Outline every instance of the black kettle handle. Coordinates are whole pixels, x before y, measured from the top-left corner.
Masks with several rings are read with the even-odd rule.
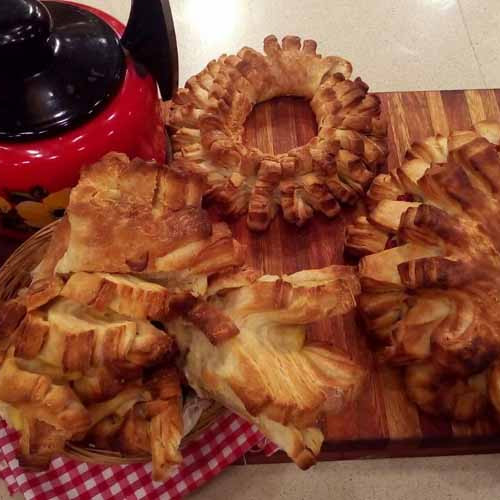
[[[144,65],[156,80],[163,100],[167,100],[172,97],[178,86],[178,56],[174,24],[168,0],[132,0],[130,16],[124,33],[121,40],[122,45],[127,49],[135,60]]]

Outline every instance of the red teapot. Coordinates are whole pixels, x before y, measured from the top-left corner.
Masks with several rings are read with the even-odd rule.
[[[109,151],[119,151],[135,157],[165,162],[167,139],[161,117],[158,87],[164,100],[169,99],[178,85],[178,62],[174,27],[168,0],[133,0],[129,21],[126,27],[105,12],[72,2],[25,0],[0,0],[0,58],[4,69],[0,78],[0,234],[22,237],[62,215],[68,202],[70,188],[77,183],[81,167],[96,161]]]

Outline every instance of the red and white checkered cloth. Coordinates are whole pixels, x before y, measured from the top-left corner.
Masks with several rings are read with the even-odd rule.
[[[44,500],[53,499],[71,499],[88,500],[160,498],[165,499],[179,498],[194,490],[216,475],[252,448],[257,447],[268,455],[274,453],[277,449],[275,445],[266,441],[257,428],[236,415],[227,412],[219,417],[199,438],[191,442],[183,451],[184,461],[178,470],[165,482],[153,482],[151,478],[151,464],[134,464],[119,466],[103,466],[84,463],[62,458],[58,458],[53,461],[49,470],[39,473],[26,472],[20,467],[15,455],[18,438],[17,433],[6,426],[5,422],[0,419],[0,478],[5,481],[11,494],[19,491],[28,499]]]

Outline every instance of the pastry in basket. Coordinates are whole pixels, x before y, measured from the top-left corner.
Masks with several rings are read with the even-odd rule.
[[[287,35],[280,44],[272,34],[264,40],[264,55],[248,47],[241,49],[237,55],[223,55],[187,81],[185,88],[178,90],[172,101],[165,106],[165,121],[172,130],[174,156],[185,171],[203,175],[208,186],[207,196],[219,204],[225,213],[231,215],[247,214],[248,227],[255,230],[266,230],[280,206],[285,219],[300,226],[317,211],[334,218],[339,212],[341,205],[352,204],[364,193],[386,156],[386,129],[377,96],[368,93],[368,86],[359,78],[350,81],[352,68],[350,62],[338,57],[322,57],[316,53],[316,42]],[[256,104],[279,96],[300,96],[309,100],[318,124],[318,134],[306,144],[282,154],[268,154],[245,145],[242,140],[245,120]]]
[[[171,466],[181,461],[179,447],[182,434],[182,408],[178,375],[173,367],[175,350],[173,337],[149,321],[166,318],[170,311],[206,292],[208,275],[241,264],[242,252],[225,223],[211,224],[201,206],[201,180],[178,171],[139,160],[131,161],[124,155],[109,154],[96,164],[84,169],[80,183],[72,192],[66,217],[57,226],[45,254],[32,273],[32,282],[13,299],[0,307],[0,365],[2,413],[21,434],[20,456],[24,464],[40,467],[48,464],[51,458],[62,453],[68,441],[107,445],[126,454],[150,454],[153,458],[153,476],[158,479],[166,477]]]
[[[86,437],[87,441],[103,449],[116,449],[132,455],[152,455],[154,479],[163,479],[171,467],[178,465],[183,461],[179,449],[183,432],[183,426],[181,410],[182,396],[179,377],[176,368],[159,369],[143,383],[133,382],[111,399],[92,404],[88,408],[92,424],[90,431]]]
[[[21,456],[25,464],[41,466],[48,463],[53,456],[62,452],[66,441],[81,439],[98,420],[91,410],[97,402],[126,397],[129,385],[140,385],[143,369],[167,362],[174,349],[173,338],[147,321],[132,319],[109,310],[102,311],[59,296],[38,309],[28,312],[25,306],[15,300],[4,305],[0,328],[4,360],[0,368],[0,382],[3,389],[0,396],[8,421],[21,432]],[[176,408],[179,420],[181,407],[178,403],[165,409],[168,415],[164,416],[162,406],[148,403],[146,407],[155,406],[162,419],[173,418],[172,413]],[[172,385],[171,380],[164,388],[157,384],[153,396],[140,401],[155,401],[155,393],[162,394]],[[161,476],[164,466],[155,459],[154,472],[157,477]],[[172,450],[171,435],[164,445]],[[155,419],[147,422],[156,429]]]
[[[449,137],[435,136],[412,145],[400,167],[375,179],[368,193],[369,214],[347,229],[347,248],[363,256],[358,266],[362,287],[359,305],[369,331],[381,345],[380,357],[384,362],[405,367],[405,381],[409,396],[421,409],[434,414],[445,414],[457,420],[471,420],[484,413],[492,404],[499,412],[498,385],[498,360],[500,353],[500,316],[498,306],[500,287],[500,123],[482,122],[475,125],[473,130],[452,132]]]
[[[211,282],[206,300],[195,305],[182,316],[167,323],[168,332],[175,335],[184,358],[183,367],[189,383],[200,395],[214,399],[256,424],[263,433],[282,448],[300,468],[306,468],[314,463],[323,442],[323,435],[318,424],[324,410],[339,411],[357,395],[364,374],[359,366],[344,354],[324,345],[306,342],[306,325],[312,322],[348,312],[355,306],[355,296],[359,291],[359,284],[352,268],[332,266],[324,269],[302,271],[283,277],[264,275],[250,271],[237,271],[216,278]]]
[[[0,369],[0,401],[1,415],[14,427],[21,432],[19,458],[24,465],[37,467],[48,463],[53,456],[61,452],[66,441],[86,431],[90,424],[90,417],[88,412],[68,385],[63,385],[56,383],[48,376],[24,368],[22,359],[15,358],[12,347],[4,356]]]
[[[138,159],[131,161],[123,154],[110,153],[99,162],[83,170],[78,185],[72,191],[68,208],[69,233],[67,250],[54,268],[58,274],[82,272],[130,273],[151,278],[168,286],[170,290],[189,291],[198,294],[204,293],[206,286],[206,276],[242,261],[241,249],[224,223],[211,224],[206,213],[201,207],[203,183],[200,177],[180,171],[174,167],[165,168]]]

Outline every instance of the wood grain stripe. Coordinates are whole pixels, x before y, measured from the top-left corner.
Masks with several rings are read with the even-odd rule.
[[[299,146],[307,143],[313,137],[317,135],[317,125],[315,116],[309,104],[306,100],[298,98],[291,98],[295,101],[294,103],[295,111],[298,116],[298,120],[296,120],[296,125],[297,145]]]
[[[301,117],[298,111],[298,107],[293,106],[299,103],[291,102],[291,98],[287,98],[278,101],[271,109],[271,122],[267,125],[271,127],[271,132],[273,143],[273,151],[263,150],[265,152],[280,154],[284,153],[297,146],[298,142],[296,124],[300,121]]]
[[[394,129],[389,118],[390,116],[389,102],[391,98],[392,94],[385,93],[387,94],[377,94],[381,102],[381,107],[382,115],[387,123],[387,143],[389,151],[395,151],[395,146],[396,140],[394,134]],[[383,168],[384,172],[395,168],[398,166],[399,162],[397,155],[393,154],[388,155],[386,164]]]
[[[404,110],[405,120],[407,125],[409,140],[410,144],[416,141],[420,141],[433,134],[433,129],[431,117],[428,110],[426,96],[424,92],[414,92],[410,93],[401,93],[401,100]]]
[[[373,354],[367,345],[366,338],[362,335],[362,331],[355,321],[355,315],[351,314],[346,317],[344,322],[348,345],[354,359],[370,373],[375,375],[369,376],[366,382],[366,386],[356,403],[357,407],[357,414],[360,437],[365,440],[370,440],[374,441],[379,440],[383,441],[390,436],[388,424],[389,417],[386,410],[384,395],[384,389],[377,372],[377,368]]]
[[[396,154],[398,163],[401,164],[404,158],[405,154],[411,143],[410,135],[408,129],[403,101],[401,94],[396,92],[391,95],[388,101],[388,110],[390,118],[390,125],[394,139],[394,148],[391,152]]]
[[[473,124],[466,99],[463,91],[455,91],[453,92],[442,92],[441,94],[446,115],[450,131],[455,130],[463,130],[471,128]]]
[[[427,104],[430,116],[434,134],[440,134],[445,136],[449,135],[449,128],[444,107],[443,101],[441,96],[441,92],[437,91],[428,91],[425,92]]]
[[[411,438],[417,439],[422,435],[418,413],[414,405],[410,403],[405,393],[402,380],[398,370],[387,367],[380,367],[378,370],[379,383],[383,389],[383,394],[385,410],[388,417],[388,429],[391,440],[407,440]]]
[[[254,109],[247,118],[244,128],[243,139],[243,143],[248,146],[257,147],[257,125],[256,123],[257,111],[258,110]]]
[[[486,115],[485,110],[483,106],[483,101],[480,92],[476,90],[466,90],[465,95],[470,116],[473,124],[486,119]]]
[[[480,95],[483,103],[483,107],[485,111],[486,119],[491,120],[497,120],[500,115],[500,110],[499,105],[496,98],[494,90],[480,90]]]
[[[271,106],[266,103],[263,103],[256,105],[253,111],[255,114],[256,140],[255,146],[264,152],[274,153],[273,135],[272,126],[268,126],[272,123],[272,117]]]

